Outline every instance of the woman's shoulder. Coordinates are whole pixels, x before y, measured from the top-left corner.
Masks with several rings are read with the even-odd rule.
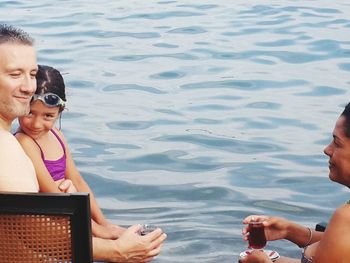
[[[322,263],[327,262],[349,262],[343,259],[349,259],[350,257],[349,241],[350,233],[350,205],[346,204],[336,209],[331,218],[325,232],[322,237],[313,258],[313,262]]]
[[[344,204],[336,209],[331,218],[328,225],[327,224],[327,229],[334,231],[334,230],[339,231],[339,230],[344,231],[345,231],[350,234],[350,223],[349,225],[350,219],[350,204]]]
[[[336,209],[336,210],[333,215],[332,218],[334,218],[334,220],[344,221],[345,220],[349,222],[350,220],[350,204],[346,203],[348,204],[345,204]]]

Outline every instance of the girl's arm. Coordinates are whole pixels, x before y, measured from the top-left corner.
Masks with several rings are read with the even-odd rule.
[[[313,262],[318,263],[326,263],[333,262],[342,263],[349,262],[350,256],[350,251],[349,247],[350,241],[350,205],[346,204],[337,209],[333,215],[320,242],[318,247],[315,252],[315,256],[313,258]]]
[[[58,135],[59,135],[63,142],[65,146],[66,150],[66,162],[67,166],[65,175],[67,179],[70,179],[79,192],[87,192],[90,194],[91,216],[94,221],[99,225],[106,227],[112,228],[108,231],[114,232],[117,237],[118,237],[124,232],[125,228],[112,224],[107,221],[98,205],[93,193],[89,186],[83,178],[76,167],[68,146],[62,132],[57,130],[56,131]],[[102,228],[96,225],[94,228],[100,233],[103,231]],[[99,228],[101,231],[98,231]]]
[[[39,184],[40,192],[46,192],[59,193],[61,192],[52,178],[43,161],[41,156],[41,152],[39,148],[32,138],[27,135],[23,133],[16,133],[16,137],[19,142],[24,150],[31,160],[34,166],[37,178]]]
[[[43,192],[62,193],[58,187],[55,182],[52,178],[43,161],[41,156],[41,152],[37,144],[28,136],[22,133],[18,133],[16,136],[17,139],[26,153],[32,161],[34,166],[39,185],[40,191]],[[121,227],[117,226],[109,227],[110,228],[105,227],[99,223],[99,224],[92,222],[92,230],[94,235],[104,238],[116,238],[125,230]],[[96,205],[102,217],[98,219],[106,221],[103,216],[101,211],[98,207],[94,199],[91,191],[87,185],[84,180],[77,180],[73,181],[74,187],[77,182],[79,184],[80,190],[77,185],[76,187],[79,191],[88,192],[90,193],[90,197],[92,208],[95,207],[96,212]],[[78,173],[79,176],[74,176],[74,173],[72,178],[80,177],[82,176]],[[70,155],[68,150],[68,157],[67,161]],[[92,216],[97,214],[92,212]],[[69,187],[68,191],[71,191]]]

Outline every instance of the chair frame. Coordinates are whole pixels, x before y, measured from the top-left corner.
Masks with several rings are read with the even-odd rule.
[[[0,214],[26,214],[49,215],[62,215],[69,216],[71,220],[72,242],[72,262],[83,263],[81,262],[88,263],[92,262],[92,245],[91,222],[89,193],[75,193],[71,194],[61,193],[29,193],[7,192],[0,192]]]

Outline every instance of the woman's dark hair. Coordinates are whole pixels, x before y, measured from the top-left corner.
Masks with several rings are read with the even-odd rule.
[[[340,115],[345,117],[345,131],[344,131],[346,136],[349,138],[350,138],[350,103],[348,103],[345,107],[344,111]]]
[[[37,88],[35,94],[42,95],[49,93],[51,93],[55,94],[60,97],[63,101],[66,101],[65,86],[65,84],[62,76],[60,72],[54,68],[49,66],[43,65],[38,65],[38,71],[36,76],[37,84]],[[59,109],[63,111],[63,108]]]

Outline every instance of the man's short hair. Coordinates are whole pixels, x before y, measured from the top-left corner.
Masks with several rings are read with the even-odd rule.
[[[8,43],[12,43],[26,45],[32,46],[34,43],[34,39],[29,36],[29,34],[22,30],[13,26],[5,24],[0,24],[0,44]]]

